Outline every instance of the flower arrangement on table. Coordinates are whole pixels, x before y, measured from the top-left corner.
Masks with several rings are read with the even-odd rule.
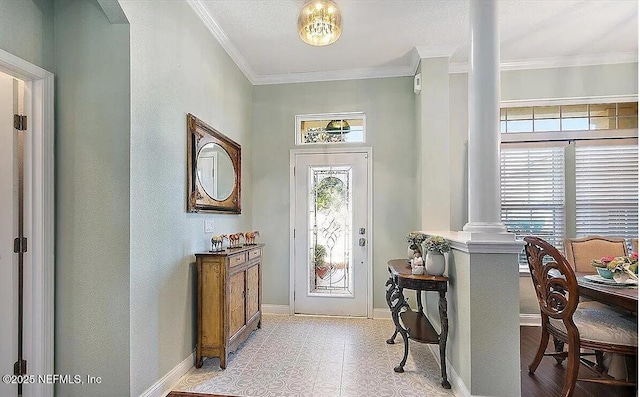
[[[623,282],[630,278],[633,280],[637,280],[638,266],[638,253],[633,253],[632,255],[616,257],[611,256],[603,257],[599,259],[592,260],[591,265],[594,266],[600,275],[605,278],[612,278],[617,281],[620,280]]]
[[[422,255],[422,243],[426,240],[428,236],[421,232],[417,231],[409,232],[406,237],[409,244],[409,249],[414,251],[416,253],[421,257]]]
[[[425,241],[423,245],[426,251],[436,251],[442,254],[450,251],[450,245],[447,240],[440,236],[429,236]]]

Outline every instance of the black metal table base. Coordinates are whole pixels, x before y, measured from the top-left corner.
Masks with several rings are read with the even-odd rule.
[[[395,329],[393,335],[385,342],[388,344],[395,344],[395,339],[398,333],[402,336],[404,347],[404,354],[398,366],[394,367],[394,371],[398,373],[403,373],[408,356],[409,346],[409,339],[412,338],[411,329],[404,326],[401,321],[401,313],[411,310],[403,293],[403,287],[399,285],[396,277],[393,273],[385,285],[386,289],[386,300],[391,311],[392,319],[395,325]],[[446,366],[446,345],[448,330],[448,326],[446,292],[446,284],[445,288],[425,289],[426,290],[437,290],[439,293],[439,311],[441,323],[441,331],[437,338],[437,341],[432,342],[418,341],[425,343],[439,343],[441,374],[442,379],[441,386],[446,389],[450,389],[451,385],[447,379]],[[422,304],[421,297],[422,289],[412,288],[416,290],[418,305],[418,313],[427,321]]]

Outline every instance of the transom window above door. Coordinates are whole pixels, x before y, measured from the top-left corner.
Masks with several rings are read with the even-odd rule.
[[[500,112],[500,127],[502,133],[548,132],[557,131],[584,131],[629,129],[638,127],[638,102],[622,102],[620,103],[583,104],[556,105],[552,106],[535,106],[502,108]]]
[[[296,145],[323,144],[358,143],[365,143],[365,113],[357,113],[337,113],[296,115]]]

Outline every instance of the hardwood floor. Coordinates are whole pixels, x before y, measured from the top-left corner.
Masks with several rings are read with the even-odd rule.
[[[529,375],[528,366],[534,357],[538,347],[540,338],[540,327],[520,327],[521,360],[521,397],[546,397],[559,396],[562,388],[566,366],[566,360],[562,366],[557,366],[554,358],[548,356],[543,358],[535,374]],[[589,382],[582,382],[578,381],[574,397],[637,397],[637,388],[605,386]],[[579,374],[579,378],[585,378],[594,377],[592,373],[582,365]],[[548,350],[552,351],[552,341]]]

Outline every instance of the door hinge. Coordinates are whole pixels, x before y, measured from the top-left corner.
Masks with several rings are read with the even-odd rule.
[[[295,240],[296,236],[296,229],[293,229],[293,237]]]
[[[296,167],[293,167],[293,174],[295,178],[296,175]]]
[[[14,129],[18,130],[19,131],[26,131],[27,129],[27,116],[25,115],[14,114]]]
[[[27,238],[25,237],[14,238],[14,253],[26,253],[27,251]]]
[[[14,375],[18,376],[27,374],[27,361],[25,360],[20,359],[14,363]]]

